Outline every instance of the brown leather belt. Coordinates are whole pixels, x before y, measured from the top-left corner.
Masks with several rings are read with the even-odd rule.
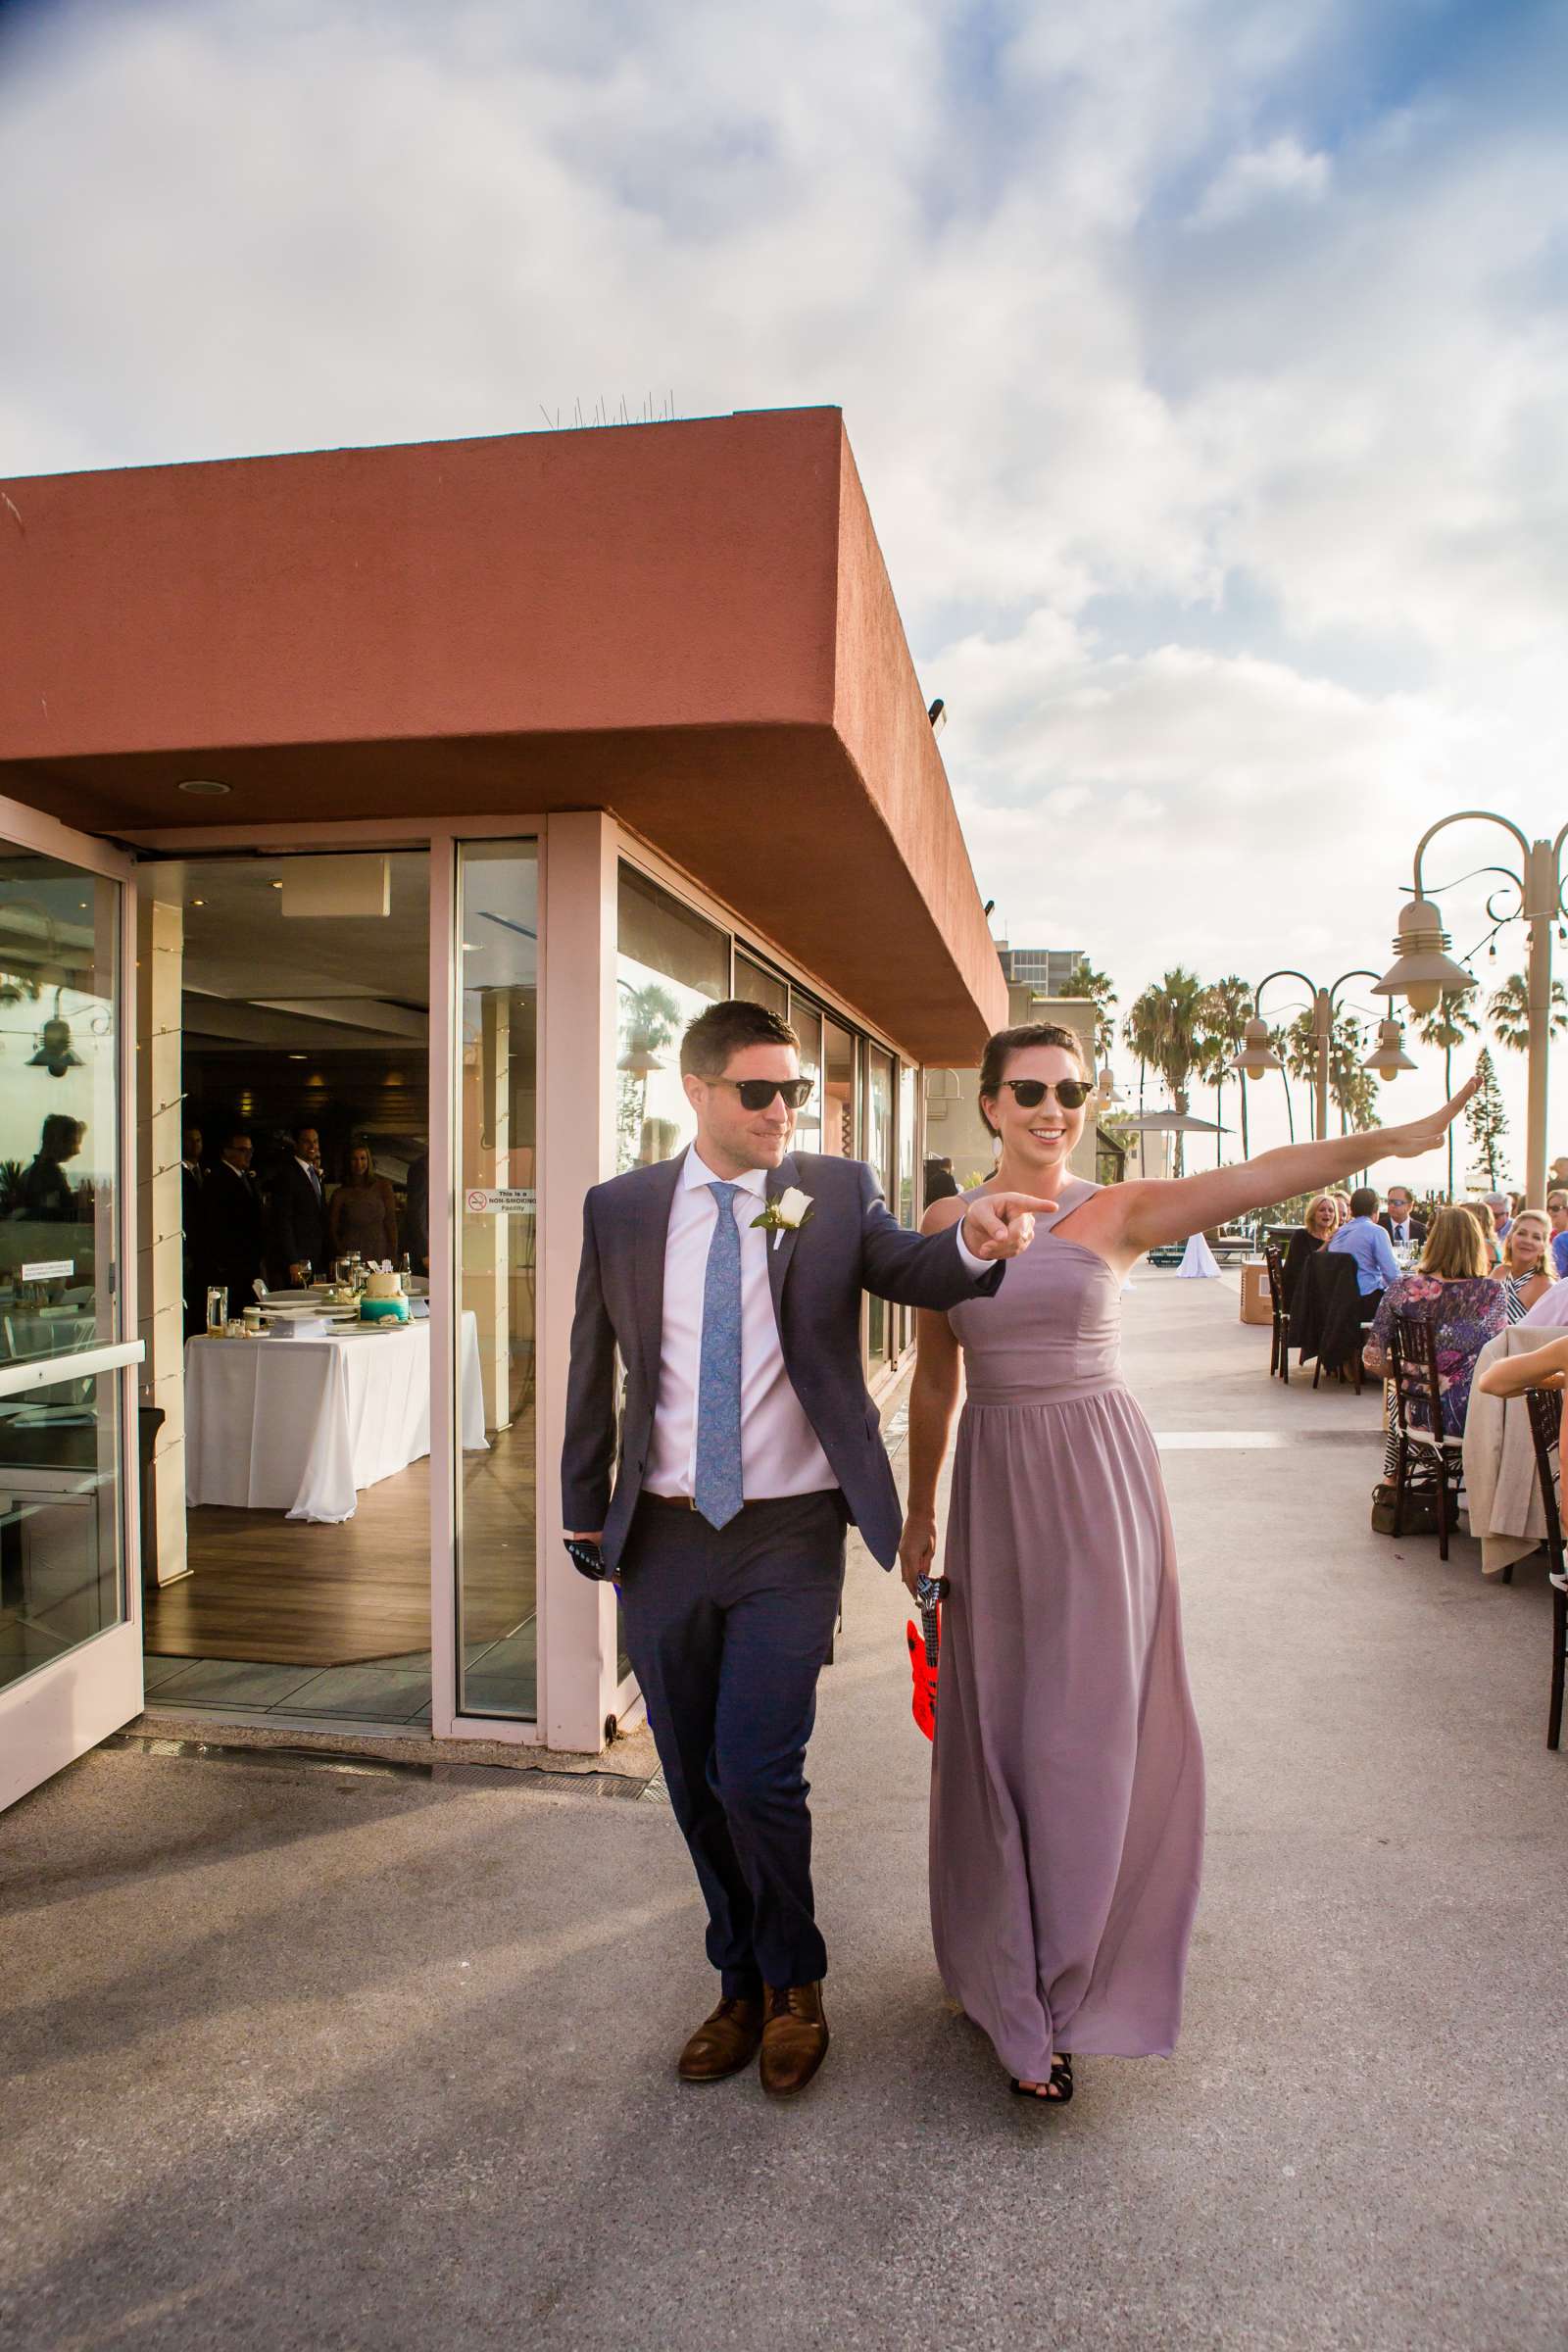
[[[678,1495],[667,1495],[654,1493],[644,1490],[641,1496],[642,1500],[664,1507],[695,1511],[697,1507],[694,1496],[682,1494]]]

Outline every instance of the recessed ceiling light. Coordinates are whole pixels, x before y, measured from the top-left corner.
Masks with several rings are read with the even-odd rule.
[[[303,1053],[292,1053],[288,1057],[291,1061],[300,1062],[307,1060],[308,1056]]]
[[[179,783],[177,788],[180,793],[197,797],[220,797],[228,795],[231,788],[226,782],[211,779],[187,779]]]
[[[270,882],[270,887],[277,891],[281,891],[284,886],[281,879],[275,879]]]
[[[200,907],[205,905],[205,901],[200,898],[194,898],[189,904],[194,907]]]

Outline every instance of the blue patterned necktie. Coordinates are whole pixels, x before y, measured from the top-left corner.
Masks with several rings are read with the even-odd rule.
[[[738,1185],[713,1181],[708,1188],[715,1198],[717,1213],[707,1259],[699,1371],[695,1484],[695,1507],[717,1530],[740,1512],[744,1501],[741,1432],[741,1240],[732,1207]]]

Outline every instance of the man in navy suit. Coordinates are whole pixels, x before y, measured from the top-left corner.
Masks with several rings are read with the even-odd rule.
[[[839,1605],[849,1521],[886,1568],[895,1562],[903,1516],[859,1353],[861,1291],[939,1312],[999,1284],[1004,1259],[1030,1246],[1036,1200],[1014,1194],[972,1203],[962,1223],[925,1238],[896,1223],[867,1165],[788,1151],[798,1108],[809,1095],[791,1027],[760,1004],[732,1002],[710,1006],[684,1035],[682,1080],[698,1123],[695,1144],[673,1160],[631,1170],[589,1193],[572,1343],[563,1464],[564,1519],[579,1566],[620,1581],[629,1653],[643,1690],[671,1800],[709,1907],[708,1955],[720,1976],[720,2002],[680,2052],[681,2079],[711,2082],[744,2068],[760,2047],[762,2087],[777,2095],[802,2089],[820,2065],[829,2037],[820,1995],[827,1954],[814,1918],[805,1755]],[[617,1349],[626,1376],[617,1461],[614,1378]]]
[[[328,1273],[328,1223],[320,1166],[318,1134],[314,1122],[300,1124],[290,1131],[291,1153],[274,1178],[270,1200],[270,1234],[269,1274],[272,1288],[299,1288],[309,1266],[318,1278]]]

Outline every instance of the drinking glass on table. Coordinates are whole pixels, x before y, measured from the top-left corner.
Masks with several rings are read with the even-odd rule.
[[[309,1257],[298,1261],[300,1288],[305,1291],[309,1291],[312,1287],[313,1275],[313,1265]]]

